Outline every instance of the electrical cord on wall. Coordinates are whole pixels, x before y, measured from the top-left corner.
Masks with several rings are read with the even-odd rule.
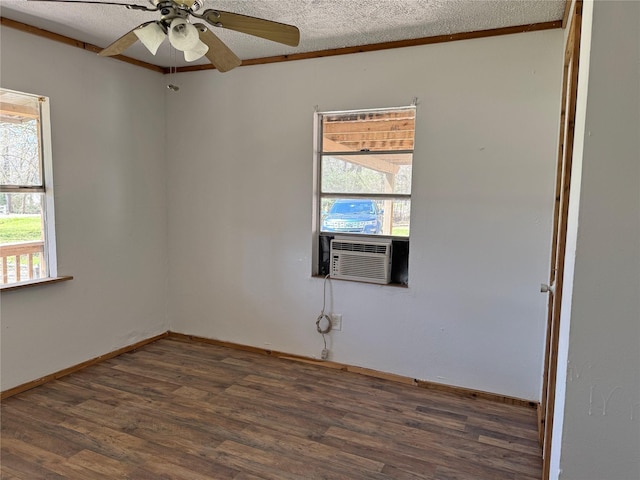
[[[324,347],[321,353],[321,360],[327,360],[329,353],[327,346],[326,339],[325,335],[331,331],[332,325],[332,321],[330,315],[325,313],[326,303],[326,289],[327,281],[330,277],[329,273],[325,277],[323,285],[323,304],[321,312],[316,321],[316,329],[322,336],[324,344]]]

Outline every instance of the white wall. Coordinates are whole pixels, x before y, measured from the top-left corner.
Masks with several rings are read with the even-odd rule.
[[[70,282],[2,293],[1,298],[1,389],[5,390],[167,330],[165,299],[167,268],[166,172],[164,150],[164,81],[162,75],[8,28],[1,28],[1,87],[49,96],[51,105],[53,162],[59,273],[75,276]]]
[[[409,289],[332,281],[333,311],[343,314],[343,331],[331,334],[332,360],[423,379],[535,400],[540,397],[547,297],[537,292],[548,276],[562,59],[562,31],[556,30],[379,52],[241,68],[226,74],[210,71],[178,75],[180,91],[167,97],[169,201],[169,317],[171,330],[292,353],[317,356],[323,344],[313,325],[322,305],[322,279],[312,277],[312,122],[314,109],[335,110],[407,105],[418,96],[413,195]]]
[[[577,132],[575,161],[580,171],[579,208],[572,209],[571,236],[575,238],[573,255],[567,257],[574,275],[570,307],[570,328],[562,329],[566,336],[560,346],[566,350],[567,363],[559,367],[566,384],[560,386],[556,410],[561,421],[554,423],[553,465],[552,478],[583,480],[627,480],[640,478],[640,139],[640,2],[585,2],[582,52],[589,60],[581,64],[581,75],[588,76],[588,89],[579,89],[579,111],[584,110],[579,122],[584,124]]]

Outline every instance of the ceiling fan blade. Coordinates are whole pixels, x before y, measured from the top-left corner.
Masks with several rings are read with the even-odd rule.
[[[195,24],[196,28],[198,29],[200,40],[210,48],[205,55],[210,62],[221,72],[225,72],[237,67],[241,64],[240,58],[235,55],[228,46],[224,43],[203,24]]]
[[[26,0],[32,2],[41,2],[64,3],[73,3],[88,4],[92,4],[113,5],[124,6],[129,9],[149,11],[157,11],[157,8],[152,8],[142,5],[138,5],[123,3],[116,2],[96,1],[74,0]]]
[[[146,22],[136,27],[124,35],[119,38],[107,47],[99,52],[98,55],[103,56],[113,56],[122,54],[124,51],[138,41],[138,37],[136,36],[135,31],[155,22],[156,21],[149,21],[151,22]]]
[[[199,18],[203,18],[213,26],[224,28],[244,33],[287,45],[296,47],[299,43],[300,35],[299,29],[294,26],[249,16],[212,9],[207,9],[200,15],[194,15]]]

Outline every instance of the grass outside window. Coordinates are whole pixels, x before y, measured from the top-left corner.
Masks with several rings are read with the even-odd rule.
[[[42,239],[42,223],[39,215],[9,215],[5,216],[0,216],[0,244],[31,241],[37,241]]]

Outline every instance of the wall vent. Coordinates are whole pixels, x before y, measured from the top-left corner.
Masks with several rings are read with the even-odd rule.
[[[370,240],[342,238],[331,239],[330,250],[330,278],[361,281],[382,284],[388,284],[390,280],[391,240],[386,239],[378,240]]]

